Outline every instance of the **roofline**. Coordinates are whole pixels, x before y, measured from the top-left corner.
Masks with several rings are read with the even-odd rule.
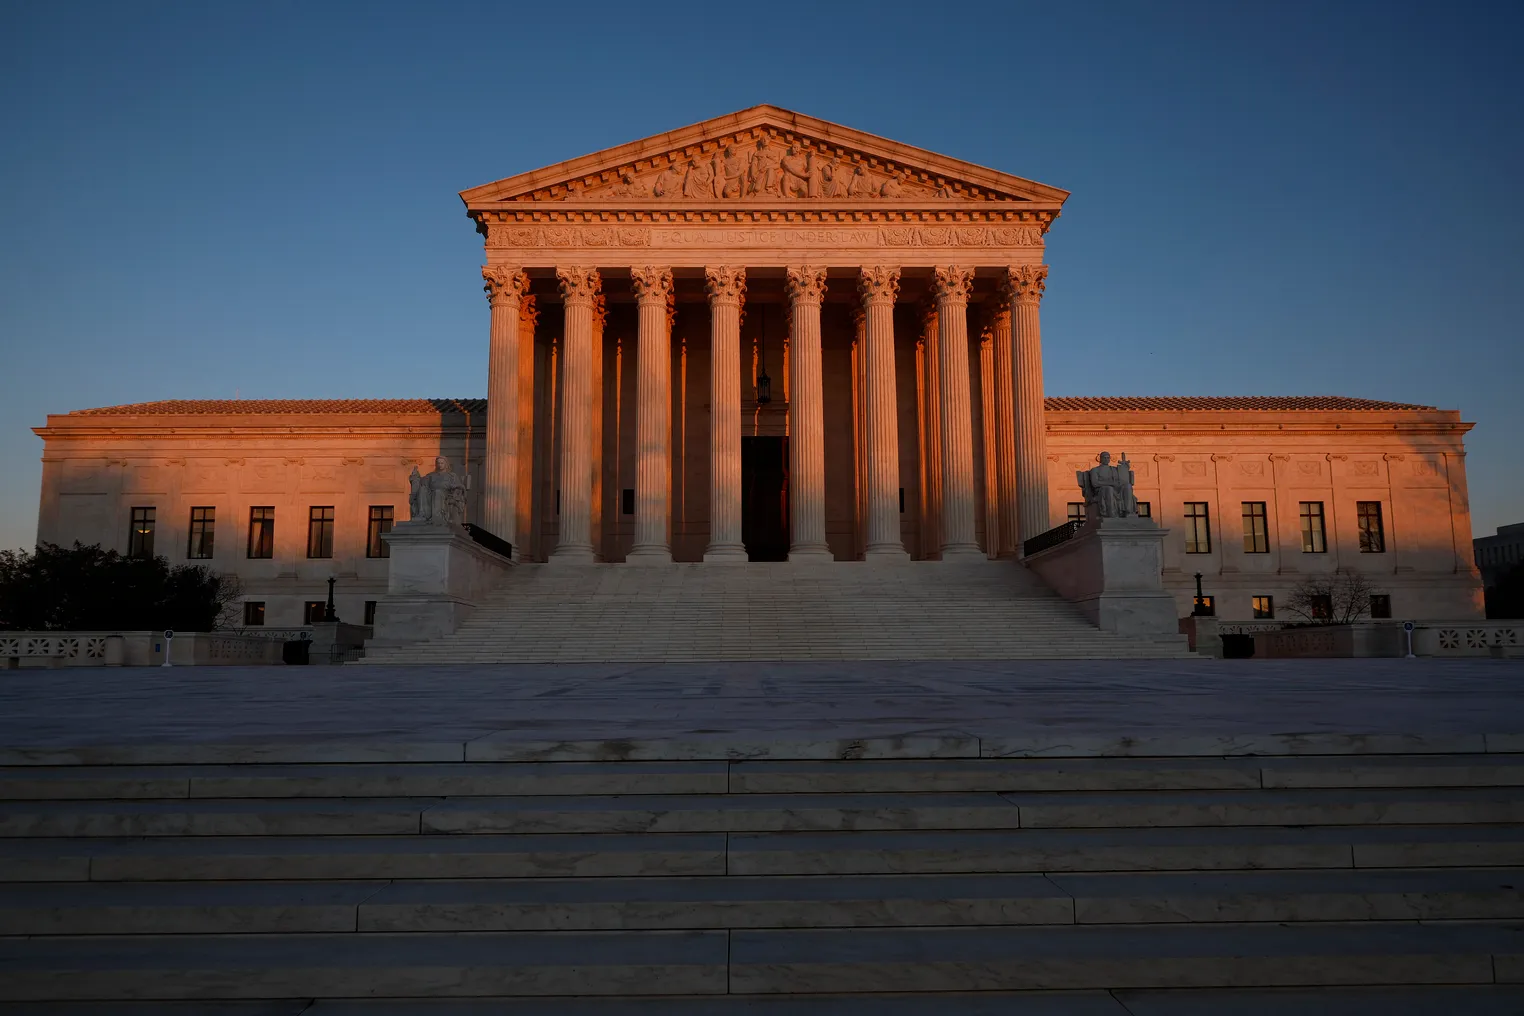
[[[602,150],[461,191],[459,195],[468,210],[485,209],[486,203],[502,200],[504,195],[521,193],[579,177],[610,166],[635,161],[649,155],[694,144],[716,134],[746,129],[774,120],[817,138],[860,149],[894,162],[922,161],[928,169],[942,168],[947,174],[993,190],[1022,190],[1039,192],[1041,200],[1055,202],[1060,206],[1071,194],[1065,190],[999,171],[768,104],[759,105]]]

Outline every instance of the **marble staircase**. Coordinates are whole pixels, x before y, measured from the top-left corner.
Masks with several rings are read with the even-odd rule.
[[[1011,561],[981,561],[968,564],[912,562],[890,565],[864,563],[630,566],[522,565],[453,635],[405,647],[369,649],[362,663],[417,664],[626,661],[1044,659],[1165,659],[1189,656],[1184,635],[1135,640],[1100,631],[1028,570]]]
[[[570,761],[350,761],[338,745],[323,747],[324,764],[137,764],[124,749],[121,765],[41,764],[0,767],[0,1013],[449,1014],[539,1016],[1005,1016],[1249,1016],[1524,1012],[1524,753],[1375,754],[1368,738],[1325,736],[1314,755],[1217,756],[1162,752],[1153,757],[926,758],[909,741],[875,744],[876,758],[748,757],[726,749],[650,761],[617,761],[602,748]]]

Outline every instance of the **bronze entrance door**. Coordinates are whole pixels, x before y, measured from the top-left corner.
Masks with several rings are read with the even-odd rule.
[[[788,437],[742,437],[742,538],[750,561],[787,561],[789,545],[788,490]]]

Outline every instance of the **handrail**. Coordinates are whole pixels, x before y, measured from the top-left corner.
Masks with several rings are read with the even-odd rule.
[[[1022,543],[1024,555],[1028,557],[1040,552],[1062,544],[1075,536],[1084,524],[1084,520],[1070,520]]]

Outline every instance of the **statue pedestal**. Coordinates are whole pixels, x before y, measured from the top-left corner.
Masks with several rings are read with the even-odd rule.
[[[1164,589],[1162,582],[1162,543],[1167,532],[1148,518],[1093,518],[1070,540],[1027,557],[1024,563],[1062,596],[1076,603],[1090,620],[1104,631],[1150,638],[1165,636],[1179,638],[1176,598]]]
[[[514,562],[475,543],[461,526],[406,521],[383,536],[390,548],[387,594],[377,603],[373,638],[366,641],[368,646],[399,646],[437,638],[454,632],[490,590],[499,585]]]

